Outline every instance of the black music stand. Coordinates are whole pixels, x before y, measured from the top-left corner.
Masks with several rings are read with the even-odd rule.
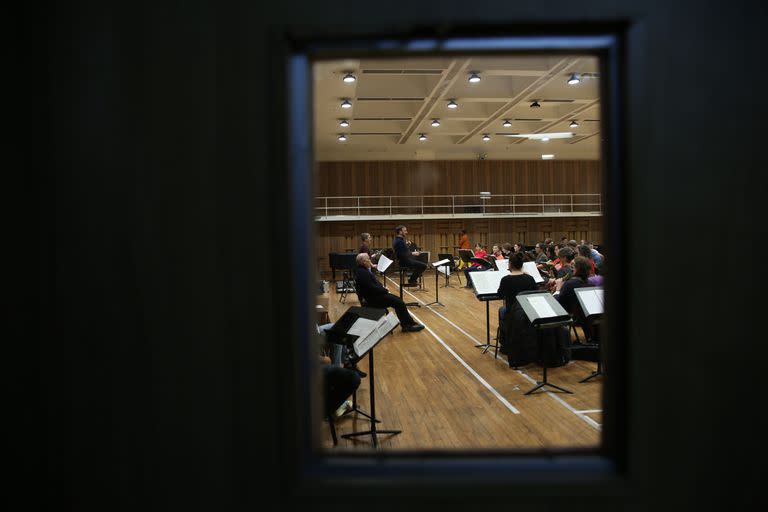
[[[486,344],[476,344],[475,348],[484,348],[482,353],[486,353],[493,345],[490,344],[490,301],[495,300],[499,300],[502,298],[497,294],[501,279],[508,273],[498,272],[489,272],[473,272],[469,274],[471,284],[475,291],[477,299],[486,303]]]
[[[378,448],[378,434],[390,434],[395,435],[401,433],[401,430],[377,430],[376,423],[380,421],[375,419],[375,384],[374,361],[374,347],[397,326],[398,322],[394,313],[388,315],[386,309],[372,308],[358,308],[362,317],[375,320],[378,315],[378,326],[369,334],[355,340],[351,345],[358,359],[368,355],[369,361],[369,395],[371,411],[369,418],[373,419],[370,430],[351,433],[342,435],[343,438],[351,438],[370,434],[374,448]],[[383,329],[378,328],[383,325]]]
[[[426,306],[435,305],[446,306],[439,301],[439,296],[438,273],[439,275],[438,268],[439,266],[443,266],[447,268],[450,263],[451,262],[447,262],[439,265],[432,264],[435,274],[435,301],[430,302],[424,305]],[[450,277],[446,271],[446,278]]]
[[[601,324],[603,313],[603,291],[602,287],[581,287],[574,290],[583,313],[586,322],[589,322],[592,326]],[[594,343],[594,336],[587,345],[578,348],[598,348],[597,370],[591,373],[590,375],[579,381],[579,383],[584,383],[595,377],[604,375],[602,368],[602,357],[601,342]]]
[[[438,253],[438,261],[446,259],[450,261],[445,265],[446,269],[445,278],[446,283],[445,283],[444,287],[450,287],[450,272],[454,272],[459,280],[461,286],[460,273],[456,271],[456,267],[453,254],[449,253]]]
[[[518,293],[516,299],[523,309],[530,322],[536,330],[537,342],[537,351],[542,363],[543,372],[542,381],[537,381],[537,385],[523,394],[529,395],[546,386],[556,389],[565,393],[572,394],[569,390],[548,382],[547,377],[548,364],[542,349],[544,330],[571,325],[573,321],[571,317],[548,291],[527,291]],[[544,312],[543,308],[552,311]]]
[[[471,250],[467,249],[460,249],[458,250],[459,258],[467,265],[465,266],[470,266],[471,262],[471,258],[473,258],[474,254]]]

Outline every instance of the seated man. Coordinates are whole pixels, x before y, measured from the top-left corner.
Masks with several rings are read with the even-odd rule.
[[[369,256],[365,253],[359,253],[356,258],[357,267],[354,272],[357,294],[361,301],[365,300],[368,306],[381,308],[392,307],[394,308],[404,332],[414,332],[422,330],[425,326],[415,322],[409,313],[403,300],[392,294],[382,285],[379,282],[371,272],[372,264]]]
[[[408,247],[406,240],[407,232],[407,226],[400,225],[395,228],[396,234],[393,243],[393,250],[400,266],[410,268],[412,272],[406,285],[404,286],[416,286],[419,278],[427,267],[426,263],[414,259],[414,256],[420,256],[418,251],[411,251]]]

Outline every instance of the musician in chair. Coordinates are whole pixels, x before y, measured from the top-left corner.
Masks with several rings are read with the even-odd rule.
[[[383,286],[379,282],[371,272],[372,263],[367,253],[359,253],[356,258],[357,267],[354,272],[357,289],[357,294],[362,304],[366,306],[382,308],[393,307],[400,321],[401,327],[404,332],[415,332],[423,329],[424,325],[419,324],[411,317],[403,300],[397,296],[392,294]]]

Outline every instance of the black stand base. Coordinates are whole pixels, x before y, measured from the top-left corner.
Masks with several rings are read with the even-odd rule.
[[[524,395],[529,395],[546,386],[550,387],[565,393],[573,394],[573,392],[561,387],[548,382],[547,377],[547,370],[548,368],[544,359],[541,361],[545,363],[543,366],[543,372],[542,381],[538,382],[531,390],[527,391]],[[542,329],[547,328],[551,328],[571,324],[571,319],[566,322],[560,322],[549,324],[542,326],[540,325],[536,326],[537,336],[537,351],[540,357],[542,357]]]
[[[583,383],[586,382],[595,377],[604,375],[604,373],[601,368],[601,364],[598,360],[597,370],[585,378],[579,381],[579,383]]]
[[[424,305],[426,306],[435,305],[443,306],[445,305],[440,302],[439,301],[439,294],[438,275],[439,273],[435,267],[435,294],[436,292],[435,300]]]
[[[545,386],[550,386],[548,387],[554,388],[565,393],[573,394],[571,391],[550,383],[547,380],[547,367],[543,367],[543,379],[541,382],[537,382],[537,385],[533,388],[525,393],[523,394],[528,395],[532,394]]]
[[[493,345],[490,344],[490,338],[489,305],[489,301],[485,301],[486,303],[486,344],[476,344],[475,347],[478,348],[483,348],[482,354],[485,354]]]
[[[378,434],[388,434],[393,435],[400,434],[402,430],[377,430],[376,425],[377,419],[371,422],[371,430],[356,432],[342,435],[342,437],[347,439],[361,436],[370,435],[372,440],[373,447],[378,448]],[[375,391],[374,368],[374,352],[372,348],[368,354],[369,360],[369,383],[370,387],[369,391],[370,395],[371,413],[374,418],[375,416]]]

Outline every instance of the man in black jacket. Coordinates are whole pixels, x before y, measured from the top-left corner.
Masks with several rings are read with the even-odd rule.
[[[416,323],[410,315],[403,300],[392,294],[383,286],[379,282],[371,272],[372,264],[370,257],[367,253],[359,253],[356,258],[357,267],[355,268],[354,273],[356,284],[356,292],[361,301],[365,300],[368,306],[381,308],[392,307],[394,308],[400,322],[402,330],[406,332],[415,332],[423,329],[424,325]]]
[[[416,286],[418,279],[426,269],[427,265],[423,262],[415,259],[414,257],[419,255],[419,251],[411,251],[408,247],[406,240],[407,232],[407,226],[400,225],[395,228],[396,234],[393,243],[393,250],[400,266],[412,269],[412,273],[407,283],[404,283],[405,286]]]

